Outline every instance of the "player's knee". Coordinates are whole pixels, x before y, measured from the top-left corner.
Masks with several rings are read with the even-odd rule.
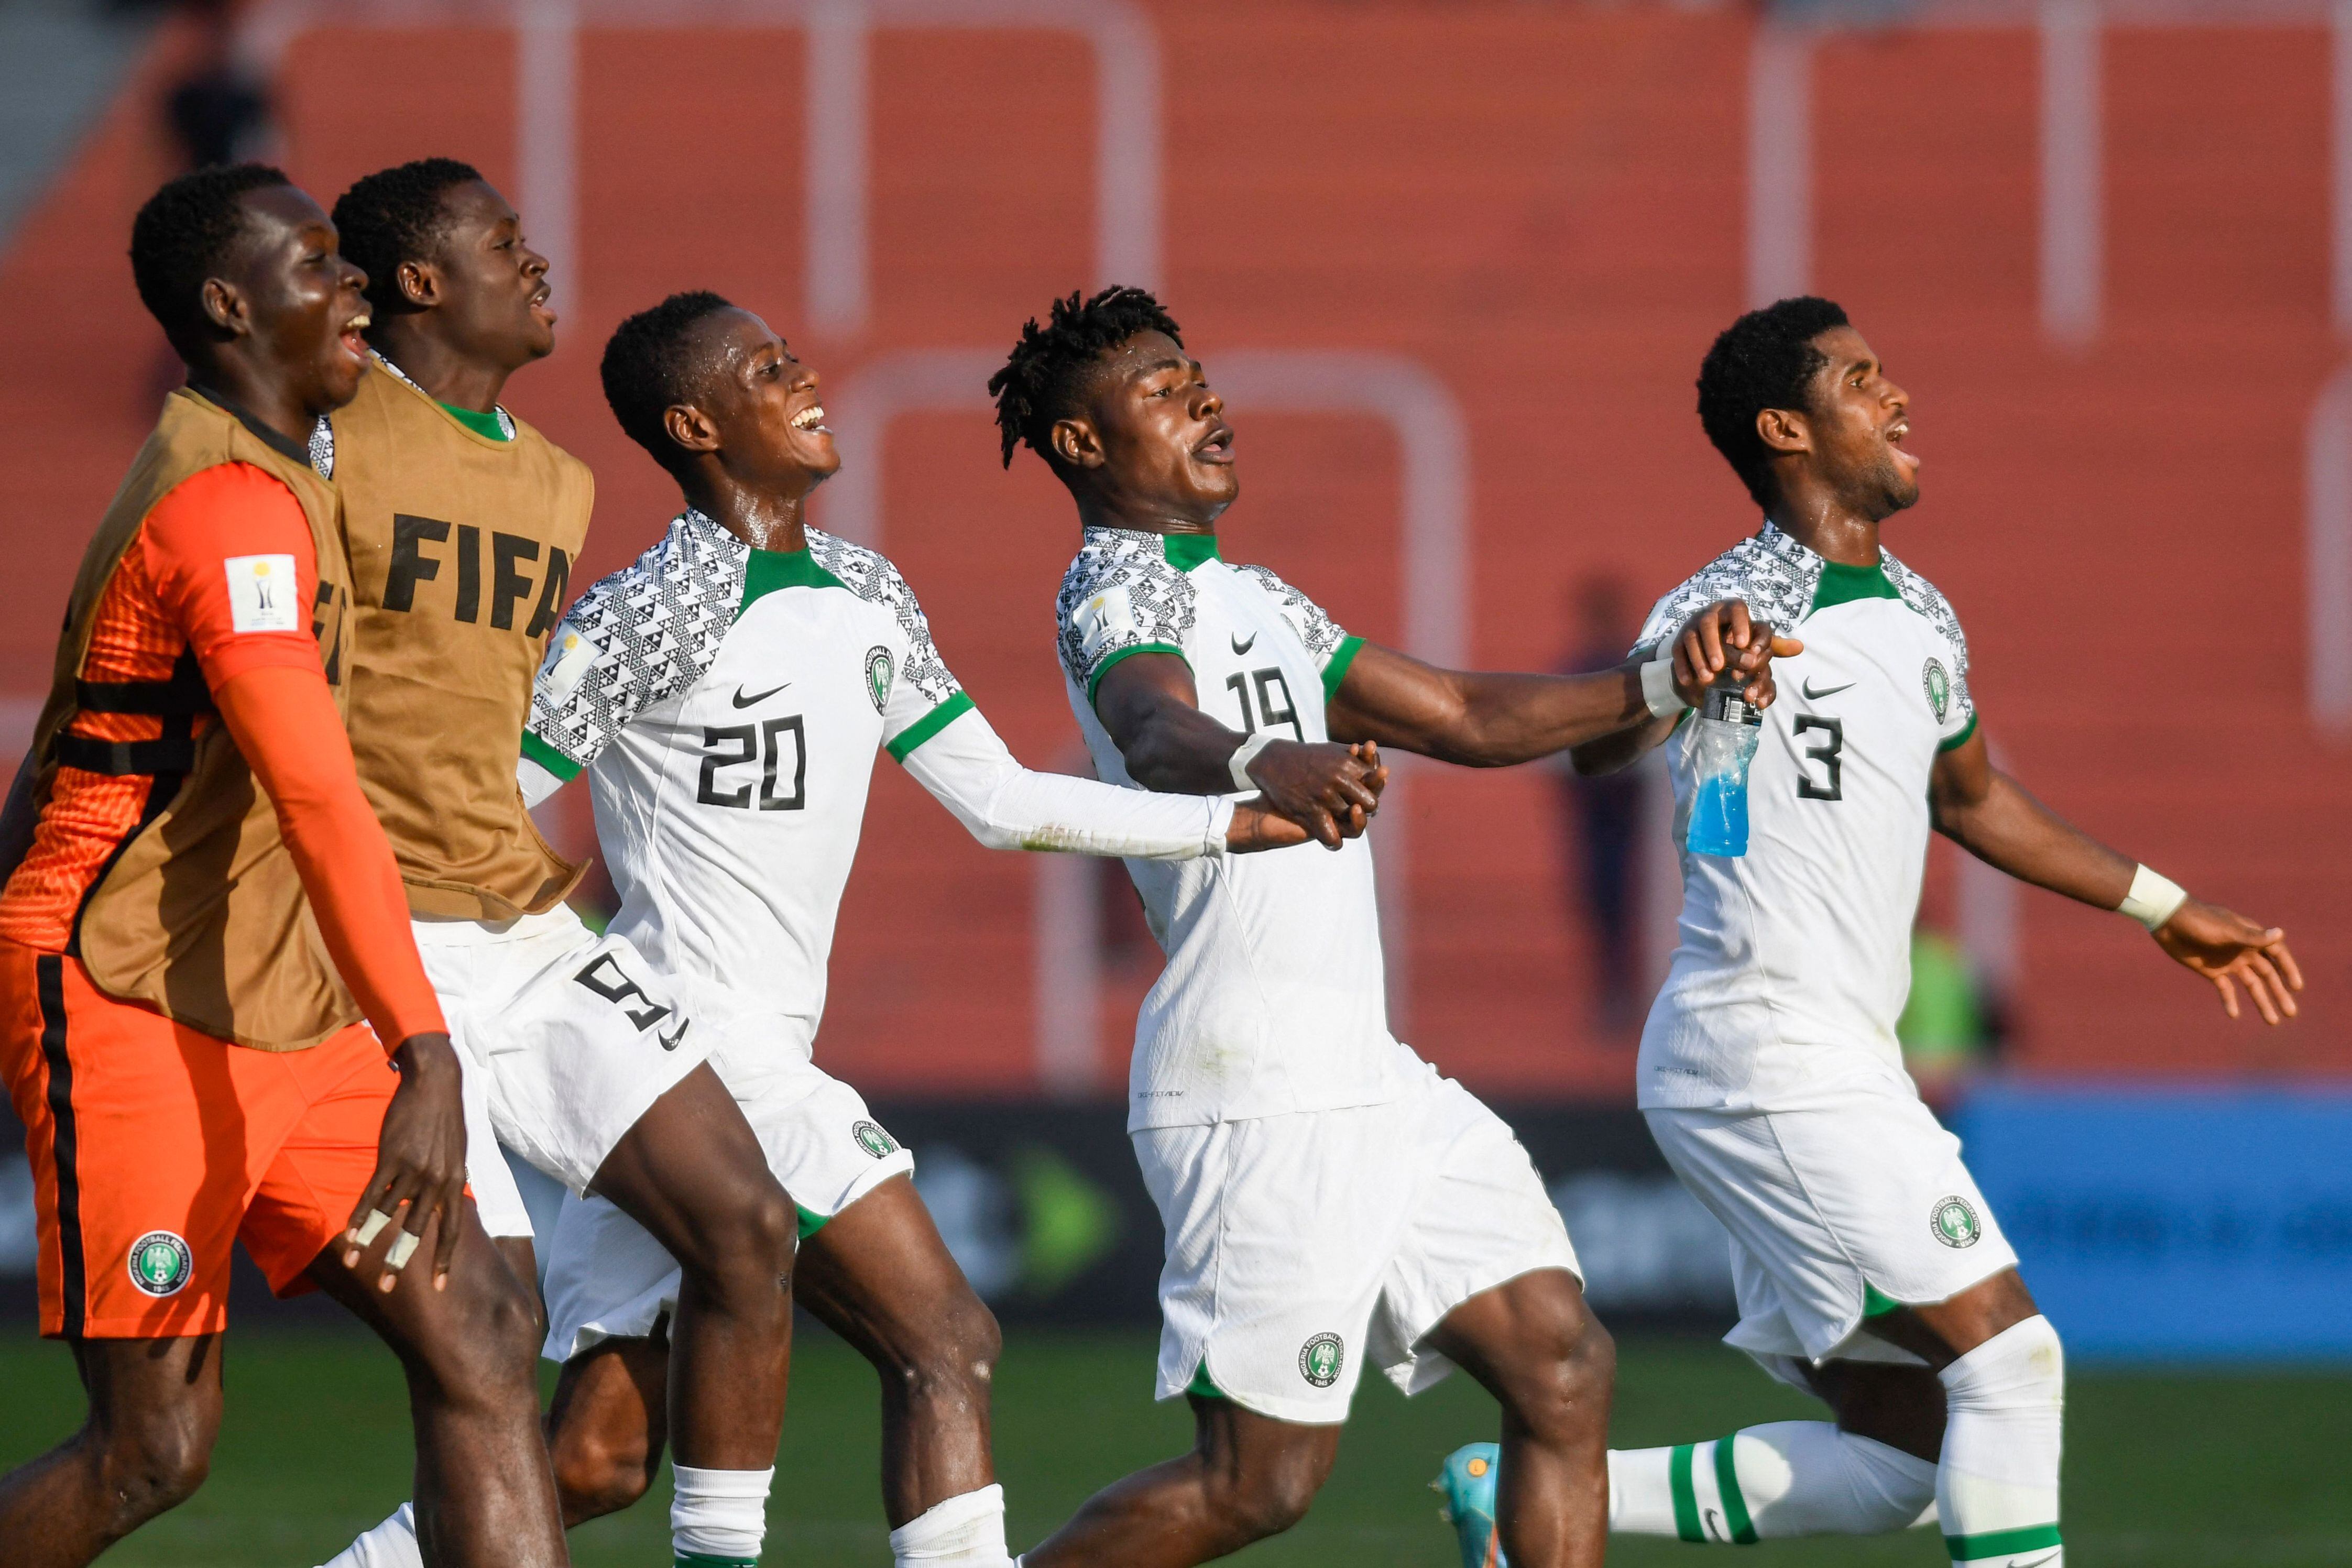
[[[1211,1489],[1211,1510],[1223,1538],[1223,1551],[1229,1552],[1289,1530],[1305,1519],[1324,1478],[1320,1468],[1301,1458],[1265,1466]]]
[[[1504,1402],[1528,1430],[1546,1440],[1570,1437],[1596,1423],[1605,1425],[1615,1371],[1614,1339],[1580,1301],[1573,1311],[1562,1310],[1530,1326],[1528,1338],[1505,1373]]]
[[[709,1287],[732,1298],[747,1299],[774,1291],[789,1277],[797,1248],[798,1213],[791,1199],[775,1181],[765,1179],[748,1187],[727,1211],[702,1217],[697,1227],[700,1250],[692,1258],[681,1258],[681,1264],[698,1274]]]
[[[207,1479],[216,1421],[194,1404],[145,1410],[127,1418],[120,1417],[103,1433],[100,1462],[104,1493],[121,1527],[126,1530],[179,1505],[195,1493]]]
[[[416,1348],[441,1398],[473,1408],[537,1413],[536,1359],[544,1332],[540,1308],[534,1295],[511,1278],[480,1279],[464,1304],[460,1321]]]
[[[995,1367],[1002,1349],[1002,1333],[992,1312],[973,1294],[926,1318],[919,1338],[881,1370],[898,1382],[908,1402],[945,1400],[983,1410],[988,1406]]]
[[[649,1490],[658,1460],[641,1433],[614,1434],[565,1427],[551,1434],[551,1453],[566,1528],[631,1507]]]

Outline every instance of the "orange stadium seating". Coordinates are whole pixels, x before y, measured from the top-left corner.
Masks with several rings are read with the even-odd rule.
[[[2018,903],[2015,1063],[2031,1073],[2263,1077],[2352,1073],[2352,923],[2332,900],[2352,884],[2352,747],[2306,716],[2304,495],[2305,417],[2345,353],[2328,308],[2328,48],[2317,19],[2306,29],[2116,28],[2105,40],[2105,315],[2086,346],[2050,344],[2037,317],[2036,41],[2028,30],[1889,30],[1823,44],[1813,61],[1812,287],[1844,302],[1913,394],[1927,499],[1890,528],[1891,547],[1948,591],[1968,628],[1987,734],[2040,796],[2193,888],[2288,927],[2312,983],[2299,1026],[2235,1026],[2123,921],[2030,893]],[[1449,394],[1467,429],[1467,654],[1484,667],[1549,667],[1569,642],[1564,591],[1595,571],[1621,574],[1645,601],[1754,525],[1753,511],[1697,428],[1691,383],[1708,338],[1745,304],[1749,16],[1735,9],[1158,0],[1138,8],[1159,42],[1163,292],[1209,368],[1246,350],[1346,350],[1410,361]],[[870,43],[869,311],[863,327],[809,328],[803,49],[798,26],[600,28],[591,16],[578,39],[574,239],[556,283],[562,346],[510,388],[514,407],[596,468],[601,505],[575,589],[643,549],[675,509],[667,483],[610,422],[595,384],[597,350],[617,319],[677,287],[713,287],[765,313],[842,389],[893,356],[940,350],[997,354],[1053,294],[1097,283],[1095,57],[1081,38],[1047,29],[885,28]],[[39,693],[71,568],[166,384],[162,341],[134,298],[124,255],[130,213],[165,172],[150,102],[177,37],[170,33],[0,256],[0,508],[15,542],[0,600],[7,692]],[[1408,918],[1409,1039],[1479,1089],[1517,1096],[1623,1093],[1631,1055],[1586,1029],[1587,957],[1561,893],[1564,845],[1548,774],[1422,768],[1412,777],[1404,853],[1383,863]],[[982,851],[886,760],[842,923],[822,1048],[832,1069],[874,1093],[1025,1093],[1036,1084],[1035,867]],[[1061,493],[1027,456],[1004,474],[976,384],[961,409],[908,412],[889,430],[882,541],[923,596],[950,663],[1026,760],[1069,768],[1076,747],[1050,643],[1052,596],[1076,533]],[[324,20],[292,40],[282,76],[283,161],[322,200],[370,169],[430,152],[473,160],[535,214],[517,154],[516,45],[503,27],[375,29]],[[1405,636],[1400,428],[1354,413],[1258,407],[1236,403],[1245,497],[1225,520],[1229,556],[1267,561],[1372,638]],[[1111,968],[1084,1082],[1115,1093],[1147,965]],[[879,436],[835,420],[852,465]]]

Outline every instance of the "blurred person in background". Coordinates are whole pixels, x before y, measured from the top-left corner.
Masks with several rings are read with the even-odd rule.
[[[1566,753],[1550,759],[1570,863],[1563,879],[1572,913],[1584,929],[1592,960],[1594,1023],[1604,1035],[1621,1037],[1639,1024],[1647,1004],[1641,925],[1643,918],[1641,851],[1649,813],[1650,780],[1633,768],[1591,777],[1579,773]],[[1569,595],[1577,641],[1555,668],[1561,674],[1607,667],[1620,659],[1640,628],[1622,578],[1603,575],[1586,579]]]
[[[351,400],[364,372],[365,276],[341,257],[327,214],[276,169],[245,165],[188,173],[164,185],[136,215],[130,257],[139,294],[187,367],[84,555],[34,749],[9,800],[6,889],[0,896],[0,1066],[28,1129],[40,1225],[41,1330],[70,1343],[90,1408],[78,1435],[0,1479],[0,1560],[14,1568],[77,1568],[199,1488],[222,1417],[222,1351],[231,1249],[241,1244],[281,1296],[322,1288],[386,1341],[408,1374],[421,1530],[438,1564],[551,1568],[566,1561],[528,1355],[535,1314],[466,1199],[463,1070],[409,933],[396,862],[361,788],[345,730],[352,572],[340,531],[341,497],[310,467],[304,442],[316,420]]]
[[[197,39],[189,68],[163,87],[161,103],[163,121],[184,168],[195,169],[239,162],[270,154],[276,139],[275,103],[269,85],[240,60],[236,45],[236,0],[181,0],[172,8],[189,19]]]

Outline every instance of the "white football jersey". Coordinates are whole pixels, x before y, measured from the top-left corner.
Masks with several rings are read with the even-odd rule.
[[[1129,860],[1129,868],[1168,963],[1139,1013],[1130,1071],[1130,1130],[1390,1103],[1423,1067],[1389,1031],[1370,838],[1351,839],[1336,853],[1313,844],[1255,856],[1176,864]],[[1191,666],[1200,708],[1245,736],[1267,729],[1300,742],[1326,741],[1325,706],[1361,644],[1266,568],[1223,563],[1213,538],[1089,528],[1058,594],[1058,645],[1069,700],[1102,780],[1139,789],[1093,707],[1094,690],[1108,668],[1137,653],[1173,653]]]
[[[885,748],[989,846],[1190,858],[1222,855],[1231,804],[1198,796],[1138,797],[1095,781],[1026,772],[1010,756],[941,661],[917,599],[881,555],[812,528],[803,551],[753,550],[708,517],[689,508],[636,563],[599,581],[574,604],[551,639],[523,743],[524,794],[534,802],[563,779],[589,771],[599,837],[623,904],[609,930],[630,940],[657,970],[695,987],[698,1020],[767,1017],[782,1046],[808,1056],[822,1012],[838,906],[859,839],[876,751]]]
[[[1928,778],[1937,754],[1963,743],[1975,729],[1964,634],[1944,596],[1885,551],[1874,568],[1830,563],[1769,523],[1663,599],[1646,622],[1635,653],[1645,657],[1706,604],[1734,599],[1806,645],[1803,654],[1774,663],[1778,698],[1767,712],[1748,785],[1749,847],[1744,858],[1680,854],[1685,891],[1678,949],[1643,1032],[1637,1078],[1641,1106],[1729,1110],[1796,1108],[1809,1094],[1903,1069],[1895,1029],[1910,985],[1909,950],[1929,833]],[[1693,795],[1689,721],[1667,742],[1678,848],[1685,841]]]

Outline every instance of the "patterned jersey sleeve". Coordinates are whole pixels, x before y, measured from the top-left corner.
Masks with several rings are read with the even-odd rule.
[[[1927,619],[1948,644],[1952,655],[1952,668],[1944,674],[1948,689],[1940,702],[1936,689],[1937,671],[1932,667],[1922,674],[1928,699],[1937,711],[1939,722],[1939,749],[1949,749],[1963,743],[1975,729],[1977,720],[1969,677],[1969,658],[1965,636],[1957,614],[1940,591],[1891,555],[1882,553],[1882,566],[1906,605]]]
[[[1238,565],[1234,570],[1255,579],[1265,592],[1277,602],[1278,611],[1316,661],[1318,670],[1326,668],[1348,643],[1360,643],[1360,639],[1349,637],[1320,606],[1267,568],[1256,565]]]
[[[1184,573],[1166,559],[1163,544],[1157,536],[1107,529],[1089,538],[1066,574],[1056,602],[1058,652],[1063,669],[1091,702],[1103,674],[1124,658],[1146,652],[1182,656],[1195,617],[1194,587]]]
[[[866,672],[867,689],[883,714],[885,744],[894,758],[903,762],[908,754],[972,705],[940,654],[927,619],[913,591],[892,562],[878,553],[818,529],[807,530],[813,559],[859,599],[888,612],[895,624],[898,646],[868,652]]]
[[[1716,602],[1744,601],[1752,618],[1783,629],[1794,626],[1810,609],[1815,582],[1804,570],[1755,538],[1741,541],[1661,599],[1651,612],[1628,657],[1647,659],[1698,612]]]
[[[535,685],[522,754],[561,779],[569,779],[589,766],[621,730],[645,709],[690,689],[711,664],[740,596],[741,552],[712,549],[676,527],[633,565],[599,580],[572,606],[551,635]]]

